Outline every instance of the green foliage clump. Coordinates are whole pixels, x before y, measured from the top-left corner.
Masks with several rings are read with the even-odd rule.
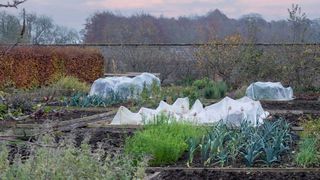
[[[213,81],[212,81],[208,78],[202,78],[204,79],[197,80],[193,82],[192,86],[196,87],[198,89],[203,89],[209,85],[210,83],[211,85]]]
[[[2,104],[0,104],[0,120],[4,120],[5,119],[8,112],[8,107],[6,105]]]
[[[224,166],[230,162],[234,162],[238,159],[243,159],[248,167],[252,167],[258,159],[271,167],[271,164],[280,160],[282,155],[290,149],[291,141],[290,129],[289,125],[282,120],[279,120],[274,122],[267,122],[259,127],[254,127],[246,122],[242,123],[239,129],[235,129],[224,124],[219,124],[213,127],[212,131],[202,137],[201,141],[191,140],[189,142],[189,150],[188,148],[189,155],[188,166],[192,163],[195,153],[200,152],[202,163],[206,166],[216,164]]]
[[[65,99],[64,102],[65,103],[70,106],[85,107],[105,107],[121,103],[125,102],[127,101],[120,96],[116,94],[115,95],[111,95],[108,97],[104,97],[96,95],[90,96],[84,93],[76,93],[68,99]]]
[[[52,83],[52,87],[63,90],[71,90],[75,92],[81,92],[85,93],[89,91],[90,90],[90,86],[86,83],[79,80],[78,78],[70,76],[65,76],[61,78],[58,81],[53,84]]]
[[[190,101],[191,106],[196,100],[200,98],[200,95],[198,91],[193,87],[187,87],[185,88],[184,88],[182,92],[183,96],[184,97],[188,97]]]
[[[209,78],[205,78],[203,79],[194,81],[193,85],[192,86],[196,88],[204,98],[209,99],[217,99],[221,98],[225,96],[228,89],[227,84],[223,81],[216,82],[209,79]]]
[[[309,167],[313,165],[319,165],[320,163],[320,159],[319,155],[320,155],[319,151],[320,145],[320,119],[309,119],[309,120],[303,123],[303,126],[304,130],[301,134],[302,139],[300,140],[299,145],[298,151],[295,157],[295,162],[299,165],[305,167]]]
[[[161,115],[154,118],[154,123],[146,125],[144,129],[136,134],[131,138],[127,139],[125,146],[125,152],[134,156],[138,157],[142,155],[146,155],[151,156],[152,159],[150,161],[151,165],[163,165],[173,163],[178,160],[188,148],[187,142],[190,137],[199,138],[206,132],[206,128],[193,125],[193,124],[185,122],[176,122],[176,120],[167,116]]]
[[[307,137],[309,138],[305,138],[299,142],[299,150],[295,157],[295,162],[299,165],[304,167],[308,167],[314,165],[318,165],[320,161],[319,156],[318,145],[319,147],[319,142],[317,138]]]
[[[172,104],[176,99],[181,98],[188,97],[191,105],[198,99],[204,98],[209,99],[219,99],[225,96],[228,89],[226,83],[222,81],[220,82],[215,82],[206,78],[194,81],[190,86],[169,86],[160,88],[159,86],[155,86],[153,85],[151,89],[144,88],[141,94],[139,95],[140,97],[135,99],[134,103],[139,107],[143,106],[153,108],[158,106],[159,102],[163,100],[170,104]]]
[[[92,152],[90,145],[87,143],[82,143],[79,148],[75,147],[74,143],[67,141],[59,143],[60,144],[54,143],[54,139],[48,136],[45,136],[42,141],[38,143],[40,146],[30,145],[31,154],[27,158],[17,155],[12,163],[9,162],[7,158],[9,154],[9,150],[3,143],[0,147],[0,179],[67,179],[136,179],[134,178],[141,179],[145,176],[144,169],[147,165],[147,161],[136,161],[126,155],[115,154],[111,157],[110,155],[105,156],[105,152],[100,146],[96,151]]]

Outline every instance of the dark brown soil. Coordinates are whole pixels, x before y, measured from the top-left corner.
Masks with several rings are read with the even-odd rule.
[[[311,119],[319,119],[320,121],[320,115],[320,111],[318,111],[319,113],[309,114],[300,114],[288,113],[284,114],[278,113],[272,115],[273,120],[274,119],[278,119],[281,118],[285,120],[291,124],[291,126],[301,126],[303,122],[307,121]]]
[[[82,128],[84,129],[79,129],[74,131],[73,134],[75,134],[76,138],[77,145],[81,145],[80,144],[86,136],[90,136],[90,138],[89,142],[92,146],[94,150],[98,145],[101,144],[102,148],[107,151],[110,152],[116,152],[123,151],[123,147],[126,139],[127,138],[133,135],[136,130],[137,129],[127,129],[107,128]]]
[[[56,136],[56,142],[59,142],[63,138],[74,138],[75,140],[76,146],[80,146],[80,145],[86,137],[89,137],[89,143],[94,151],[99,145],[108,153],[118,153],[123,151],[126,138],[132,136],[137,129],[127,129],[105,128],[84,128],[82,129],[77,129],[72,132],[70,132],[63,134],[59,134],[59,136]],[[10,149],[9,156],[9,160],[12,161],[17,154],[21,155],[23,158],[27,158],[30,153],[30,148],[29,143],[22,143],[21,141],[20,145],[14,144],[9,145]],[[34,139],[29,139],[30,143],[36,140]]]
[[[320,110],[320,101],[312,101],[298,100],[295,100],[291,101],[278,101],[280,102],[274,101],[261,101],[262,106],[264,109],[271,110],[316,110],[314,111]]]
[[[54,122],[61,121],[65,121],[90,116],[101,113],[103,112],[99,111],[92,111],[72,110],[60,109],[58,110],[53,110],[50,112],[46,112],[40,111],[34,115],[33,115],[26,119],[21,121],[17,121],[9,119],[0,121],[0,130],[15,127],[16,124],[40,124]],[[108,110],[104,111],[107,112],[107,111]]]
[[[40,112],[38,113],[34,116],[30,118],[23,122],[24,123],[31,123],[29,122],[38,123],[36,124],[52,121],[64,121],[73,119],[80,118],[97,114],[102,112],[87,111],[75,110],[69,110],[64,109],[60,110],[54,110],[48,113]]]
[[[320,99],[320,93],[297,93],[299,94],[295,94],[296,98],[296,100],[320,100],[319,97]]]
[[[265,179],[272,180],[270,179],[285,180],[290,180],[294,179],[299,180],[305,180],[303,179],[310,180],[316,180],[320,179],[320,172],[235,172],[213,171],[204,169],[200,171],[187,171],[181,170],[177,169],[179,170],[169,170],[161,172],[159,175],[153,178],[154,180],[159,179],[166,180],[166,179],[170,180],[174,179],[176,180],[180,179],[187,180],[195,180],[199,179],[204,180],[208,179],[229,180],[260,180]]]

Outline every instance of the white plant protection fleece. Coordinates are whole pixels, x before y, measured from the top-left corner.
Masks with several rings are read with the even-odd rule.
[[[234,126],[240,126],[241,122],[246,121],[250,123],[254,126],[257,126],[263,123],[263,119],[267,118],[269,114],[268,112],[264,111],[259,101],[255,101],[247,97],[236,100],[227,97],[219,102],[211,105],[204,108],[202,103],[197,99],[191,109],[189,109],[189,98],[180,98],[175,101],[174,104],[170,105],[163,101],[160,102],[159,106],[155,109],[141,108],[138,113],[134,113],[129,110],[125,107],[120,107],[111,124],[116,125],[141,125],[147,123],[152,122],[154,118],[158,115],[163,114],[173,117],[179,121],[187,121],[191,122],[195,124],[211,124],[216,123],[220,121],[229,125]]]
[[[286,88],[279,82],[254,82],[256,83],[252,83],[247,89],[246,92],[246,96],[247,96],[254,100],[265,100],[284,101],[293,100],[293,91],[291,87]]]
[[[158,78],[154,75],[150,73],[142,73],[142,74],[133,78],[123,77],[110,77],[102,78],[95,80],[91,87],[91,89],[89,95],[90,96],[96,95],[107,98],[110,98],[110,96],[118,96],[123,99],[135,98],[136,96],[140,95],[143,90],[145,84],[146,88],[151,89],[153,83],[156,83],[157,86],[160,86],[160,79]]]

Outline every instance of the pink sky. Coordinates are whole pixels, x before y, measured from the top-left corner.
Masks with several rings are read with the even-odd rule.
[[[219,9],[229,17],[234,18],[238,18],[245,14],[252,13],[258,13],[268,20],[273,20],[286,19],[288,15],[287,10],[293,3],[301,5],[304,12],[306,12],[308,17],[312,19],[316,18],[320,18],[320,12],[317,7],[320,7],[320,0],[29,0],[20,8],[25,7],[28,12],[35,12],[39,14],[45,14],[52,17],[56,23],[76,28],[78,30],[82,28],[86,18],[96,11],[110,10],[125,15],[129,15],[140,12],[145,12],[157,16],[163,15],[167,17],[172,17],[196,15],[202,15],[211,10]],[[0,2],[5,2],[8,0],[0,0]],[[9,10],[13,12],[18,10]]]

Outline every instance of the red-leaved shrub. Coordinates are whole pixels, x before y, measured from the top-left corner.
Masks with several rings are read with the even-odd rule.
[[[2,87],[9,83],[18,88],[27,88],[47,85],[54,82],[62,76],[73,76],[83,81],[92,82],[103,75],[104,67],[104,59],[101,53],[97,49],[77,47],[54,47],[22,46],[20,47],[16,47],[11,50],[7,54],[0,56],[0,87]],[[2,48],[0,52],[2,52],[6,49]]]

